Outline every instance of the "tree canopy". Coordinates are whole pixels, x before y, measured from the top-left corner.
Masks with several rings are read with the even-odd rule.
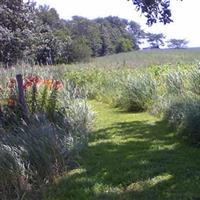
[[[46,5],[38,6],[30,0],[26,3],[22,0],[0,0],[0,64],[7,67],[13,65],[22,61],[34,64],[46,65],[47,64],[70,63],[74,62],[85,61],[92,57],[103,56],[111,54],[130,51],[139,49],[142,40],[146,38],[152,47],[158,47],[163,44],[163,35],[150,34],[146,34],[139,24],[134,21],[129,21],[115,16],[111,16],[89,20],[89,19],[83,17],[77,16],[72,17],[72,20],[65,20],[60,18],[56,10]],[[134,4],[137,6],[138,10],[142,9],[142,11],[148,19],[148,23],[151,24],[155,22],[155,20],[151,21],[150,19],[157,18],[164,23],[166,22],[165,14],[161,12],[165,7],[168,11],[169,1],[159,0],[153,0],[149,1],[145,0],[133,0]],[[155,5],[161,10],[151,11]],[[160,14],[156,16],[155,11]]]
[[[186,48],[188,43],[188,41],[184,39],[169,39],[171,40],[167,41],[169,49],[170,48],[176,48],[174,49]]]
[[[151,48],[160,48],[160,46],[164,46],[164,41],[162,40],[166,37],[161,33],[157,34],[151,33],[147,33],[146,36],[147,42],[150,44]]]
[[[62,20],[56,10],[46,5],[40,6],[30,2],[26,3],[22,0],[0,0],[0,63],[5,66],[9,66],[23,61],[35,64],[47,64],[68,63],[80,61],[85,61],[91,57],[102,56],[110,54],[135,50],[139,48],[140,41],[144,36],[144,31],[141,29],[140,25],[133,21],[129,22],[130,21],[115,16],[111,16],[90,20],[86,18],[78,16],[72,17],[72,20]]]
[[[151,25],[159,21],[160,22],[164,24],[166,24],[172,22],[173,22],[170,7],[171,0],[132,0],[133,3],[136,7],[137,11],[141,11],[147,19],[147,24],[150,25]],[[183,0],[179,0],[181,1]]]

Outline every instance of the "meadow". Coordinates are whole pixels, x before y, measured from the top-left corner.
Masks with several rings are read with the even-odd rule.
[[[192,64],[196,64],[200,59],[200,54],[199,56],[200,48],[190,48],[188,49],[161,49],[163,50],[157,49],[148,49],[127,53],[123,53],[92,59],[90,63],[89,62],[89,66],[94,67],[104,67],[109,68],[111,67],[118,68],[124,67],[128,68],[147,67],[157,65],[167,65],[165,64],[171,65],[169,64],[176,65],[181,64],[185,65],[187,64],[191,65]],[[88,63],[84,64],[86,65],[81,64],[81,66],[88,66]]]
[[[43,199],[48,200],[109,199],[198,199],[200,195],[199,181],[200,177],[199,171],[200,117],[200,67],[198,61],[200,57],[200,49],[183,49],[181,50],[146,50],[103,57],[91,60],[91,62],[71,65],[34,67],[24,65],[9,69],[0,69],[0,187],[0,196],[2,200],[13,199]],[[25,103],[21,102],[21,94],[16,74],[21,74],[23,79],[23,90]]]

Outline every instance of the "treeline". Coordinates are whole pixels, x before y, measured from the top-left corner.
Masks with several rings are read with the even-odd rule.
[[[0,62],[5,66],[9,66],[17,63],[21,61],[36,64],[46,64],[69,63],[89,60],[87,58],[123,52],[127,52],[139,48],[140,41],[144,36],[144,32],[136,22],[111,16],[103,18],[99,18],[92,20],[77,16],[75,16],[70,20],[64,20],[60,18],[56,10],[47,6],[36,6],[36,3],[24,3],[23,0],[5,0],[0,2]]]

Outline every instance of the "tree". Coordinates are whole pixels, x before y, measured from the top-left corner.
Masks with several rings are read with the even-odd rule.
[[[58,38],[54,36],[53,32],[48,28],[49,27],[44,25],[38,28],[42,29],[38,32],[38,36],[36,41],[35,42],[35,59],[38,64],[43,65],[50,65],[55,64],[56,60],[58,56],[59,50],[59,42]]]
[[[176,48],[174,49],[186,48],[186,47],[188,43],[189,42],[184,39],[169,39],[171,40],[167,41],[169,49],[170,48]]]
[[[121,52],[128,51],[134,49],[138,49],[140,37],[142,32],[139,25],[135,22],[128,22],[128,20],[124,19],[114,16],[107,16],[109,17],[95,19],[95,21],[100,29],[101,34],[102,46],[100,55],[106,55]],[[125,42],[126,43],[130,44],[124,46]],[[125,46],[129,46],[128,48],[124,48]]]
[[[72,62],[71,59],[72,47],[72,39],[70,35],[69,31],[67,27],[62,27],[64,28],[56,29],[54,32],[54,36],[57,38],[59,46],[57,56],[55,60],[55,62],[56,64],[61,63],[61,64],[65,63],[69,63]]]
[[[118,45],[116,47],[116,53],[127,52],[131,51],[133,49],[133,45],[131,40],[123,38],[120,38],[118,42]]]
[[[147,41],[150,44],[151,48],[160,48],[160,46],[164,46],[164,44],[163,40],[165,37],[162,33],[158,34],[148,33],[146,35]]]
[[[102,56],[115,53],[131,51],[133,49],[138,49],[139,47],[140,41],[145,35],[143,30],[141,30],[140,25],[133,21],[129,22],[128,20],[113,16],[91,20],[78,16],[74,16],[72,20],[64,20],[60,18],[56,10],[46,5],[37,7],[35,3],[30,3],[33,1],[13,0],[0,0],[0,62],[7,66],[15,65],[17,63],[21,61],[33,64],[37,63],[41,65],[63,63],[68,63],[86,60],[91,56]]]
[[[75,39],[75,38],[80,37],[84,37],[86,41],[86,43],[91,50],[92,51],[91,56],[95,57],[98,56],[101,48],[101,35],[100,30],[97,24],[94,20],[90,20],[86,18],[78,16],[73,16],[73,20],[68,23],[69,28],[71,31],[71,37]]]
[[[72,43],[71,56],[71,62],[79,62],[83,61],[85,62],[89,60],[91,56],[92,53],[91,50],[87,44],[87,40],[83,37],[79,37],[79,38],[74,39]]]
[[[62,27],[62,23],[57,12],[54,8],[50,8],[49,6],[45,5],[40,5],[37,9],[36,11],[37,17],[41,20],[42,24],[47,25],[52,29],[62,28],[60,27]]]
[[[139,49],[139,45],[142,44],[141,40],[145,38],[145,33],[141,28],[141,26],[137,23],[133,21],[130,21],[128,25],[128,30],[132,36],[133,42],[135,45],[136,50],[138,47]]]
[[[11,65],[26,57],[31,47],[32,34],[32,30],[34,19],[34,4],[30,3],[24,3],[23,0],[1,0],[0,3],[0,58],[0,62],[7,66]]]
[[[136,7],[137,11],[141,11],[147,19],[147,24],[150,25],[151,25],[157,22],[158,21],[164,24],[166,24],[174,21],[171,18],[170,1],[172,0],[132,0],[133,3]],[[181,1],[183,0],[179,0]]]
[[[107,27],[102,24],[100,24],[100,28],[101,40],[101,47],[99,53],[100,56],[104,56],[110,54],[108,53],[112,52],[112,45],[110,35],[108,30]]]

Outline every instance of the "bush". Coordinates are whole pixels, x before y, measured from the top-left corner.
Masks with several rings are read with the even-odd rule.
[[[200,144],[200,100],[189,97],[182,97],[184,96],[175,99],[172,99],[164,113],[164,118],[168,121],[170,125],[174,127],[183,138],[191,143],[191,144],[199,146]]]
[[[190,72],[189,77],[189,88],[194,94],[199,95],[200,95],[200,72],[199,68],[200,67],[196,68]]]
[[[146,111],[148,108],[153,102],[157,98],[156,83],[149,74],[142,74],[140,75],[135,75],[137,76],[129,75],[121,80],[121,94],[119,100],[120,107],[124,108],[128,111],[135,111],[137,112],[142,111]]]
[[[179,95],[183,94],[185,90],[184,85],[184,74],[181,72],[169,72],[166,77],[166,81],[165,85],[166,89],[166,94],[169,95]]]

